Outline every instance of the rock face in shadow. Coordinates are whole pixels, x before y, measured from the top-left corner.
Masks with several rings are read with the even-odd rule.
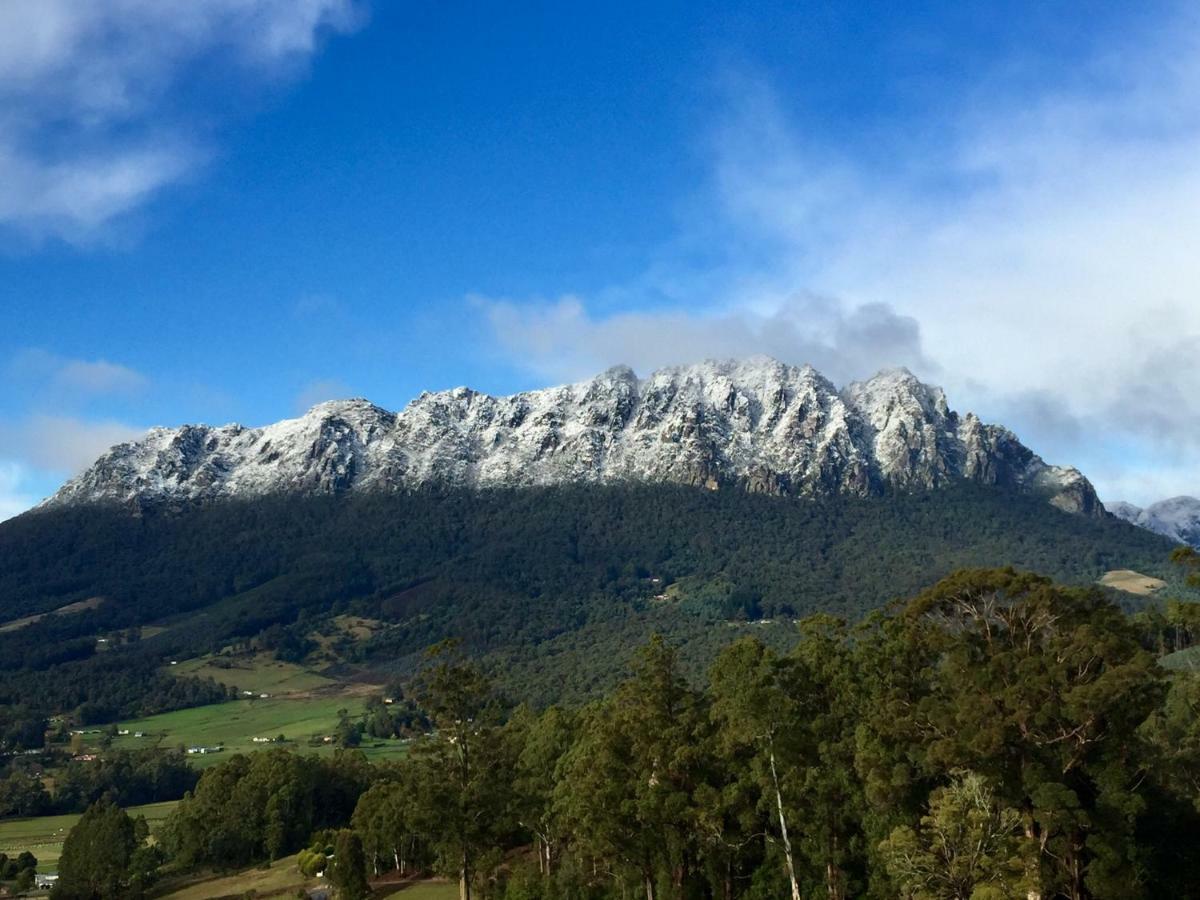
[[[154,429],[139,441],[117,445],[47,501],[48,506],[88,502],[183,503],[279,493],[400,490],[430,484],[485,487],[636,481],[681,483],[708,489],[735,489],[785,496],[872,495],[891,490],[926,490],[965,480],[1038,493],[1063,510],[1089,516],[1106,514],[1091,485],[1077,470],[1048,465],[1007,430],[950,410],[942,389],[924,384],[906,370],[889,370],[840,390],[815,370],[760,357],[738,361],[714,361],[663,369],[641,380],[627,367],[615,367],[585,382],[497,398],[465,388],[421,395],[400,412],[390,412],[361,399],[322,403],[298,418],[259,428],[193,426]]]

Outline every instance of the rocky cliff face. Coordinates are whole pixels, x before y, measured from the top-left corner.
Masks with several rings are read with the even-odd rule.
[[[890,490],[934,489],[960,479],[1039,493],[1061,509],[1095,517],[1105,512],[1089,482],[1077,470],[1047,465],[1007,430],[951,411],[942,390],[923,384],[905,370],[890,370],[840,391],[816,370],[758,357],[743,361],[715,361],[658,371],[640,381],[629,368],[616,367],[586,382],[497,398],[465,388],[423,394],[396,414],[359,399],[320,404],[299,418],[259,428],[191,426],[152,429],[142,440],[116,446],[47,501],[46,505],[92,502],[185,502],[282,493],[398,490],[433,483],[473,487],[544,485],[571,482],[665,482],[793,496],[844,495],[866,496]]]
[[[1125,502],[1117,502],[1111,505],[1111,512],[1119,518],[1181,543],[1200,548],[1200,499],[1187,496],[1179,496],[1152,504],[1144,509]]]

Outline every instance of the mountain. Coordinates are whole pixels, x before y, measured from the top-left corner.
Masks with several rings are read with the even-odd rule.
[[[548,486],[560,484],[670,483],[800,497],[864,497],[971,482],[1039,495],[1063,510],[1099,518],[1106,514],[1090,483],[1075,469],[1048,465],[1006,429],[951,410],[941,389],[924,384],[905,369],[890,370],[841,390],[815,370],[760,357],[742,361],[714,361],[660,370],[641,381],[628,367],[616,367],[583,382],[497,398],[465,388],[423,394],[395,414],[361,399],[321,403],[299,418],[259,428],[196,425],[152,430],[141,440],[114,447],[45,502],[44,508],[103,502],[142,506],[276,495],[392,492],[432,485],[461,488]]]
[[[1178,542],[1200,548],[1200,499],[1188,496],[1179,496],[1152,504],[1144,509],[1123,501],[1112,504],[1108,509],[1117,517]]]

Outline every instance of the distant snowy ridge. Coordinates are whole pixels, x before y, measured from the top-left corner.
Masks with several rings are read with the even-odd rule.
[[[1063,510],[1090,516],[1106,514],[1090,483],[1075,469],[1048,465],[1007,430],[949,410],[943,390],[922,383],[905,369],[890,370],[841,390],[815,370],[758,357],[740,361],[712,361],[660,370],[641,381],[628,367],[616,367],[581,383],[496,398],[465,388],[421,395],[396,414],[359,399],[318,404],[301,417],[260,428],[192,426],[153,429],[141,440],[116,446],[42,504],[186,502],[273,494],[400,490],[433,483],[469,487],[549,485],[563,483],[664,482],[792,496],[875,495],[890,489],[932,489],[963,480],[1038,493]]]
[[[1108,509],[1117,517],[1178,542],[1200,548],[1200,499],[1188,496],[1179,496],[1152,504],[1144,509],[1123,501],[1114,502]]]

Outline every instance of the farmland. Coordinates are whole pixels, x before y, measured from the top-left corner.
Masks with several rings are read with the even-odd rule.
[[[265,653],[244,657],[206,656],[180,662],[168,668],[169,674],[212,679],[227,686],[254,693],[283,694],[312,691],[333,686],[337,682],[296,664],[275,660]]]
[[[66,835],[79,819],[79,813],[31,818],[7,819],[0,821],[0,851],[13,857],[25,850],[32,852],[39,860],[39,871],[53,871],[56,867]],[[141,815],[145,817],[152,834],[178,802],[170,801],[131,808],[127,811],[132,815]]]
[[[238,700],[225,703],[180,710],[122,723],[121,728],[132,733],[112,739],[112,749],[174,748],[199,746],[224,748],[220,753],[191,756],[192,763],[199,768],[206,768],[237,752],[253,752],[273,745],[253,742],[254,737],[274,738],[282,734],[286,739],[283,746],[303,752],[330,753],[333,749],[331,744],[310,745],[308,741],[332,734],[337,725],[340,709],[355,717],[362,712],[363,698],[343,694],[323,697],[288,697]],[[372,760],[404,754],[406,745],[398,740],[367,740],[360,749]],[[138,730],[145,734],[141,739],[134,736]]]

